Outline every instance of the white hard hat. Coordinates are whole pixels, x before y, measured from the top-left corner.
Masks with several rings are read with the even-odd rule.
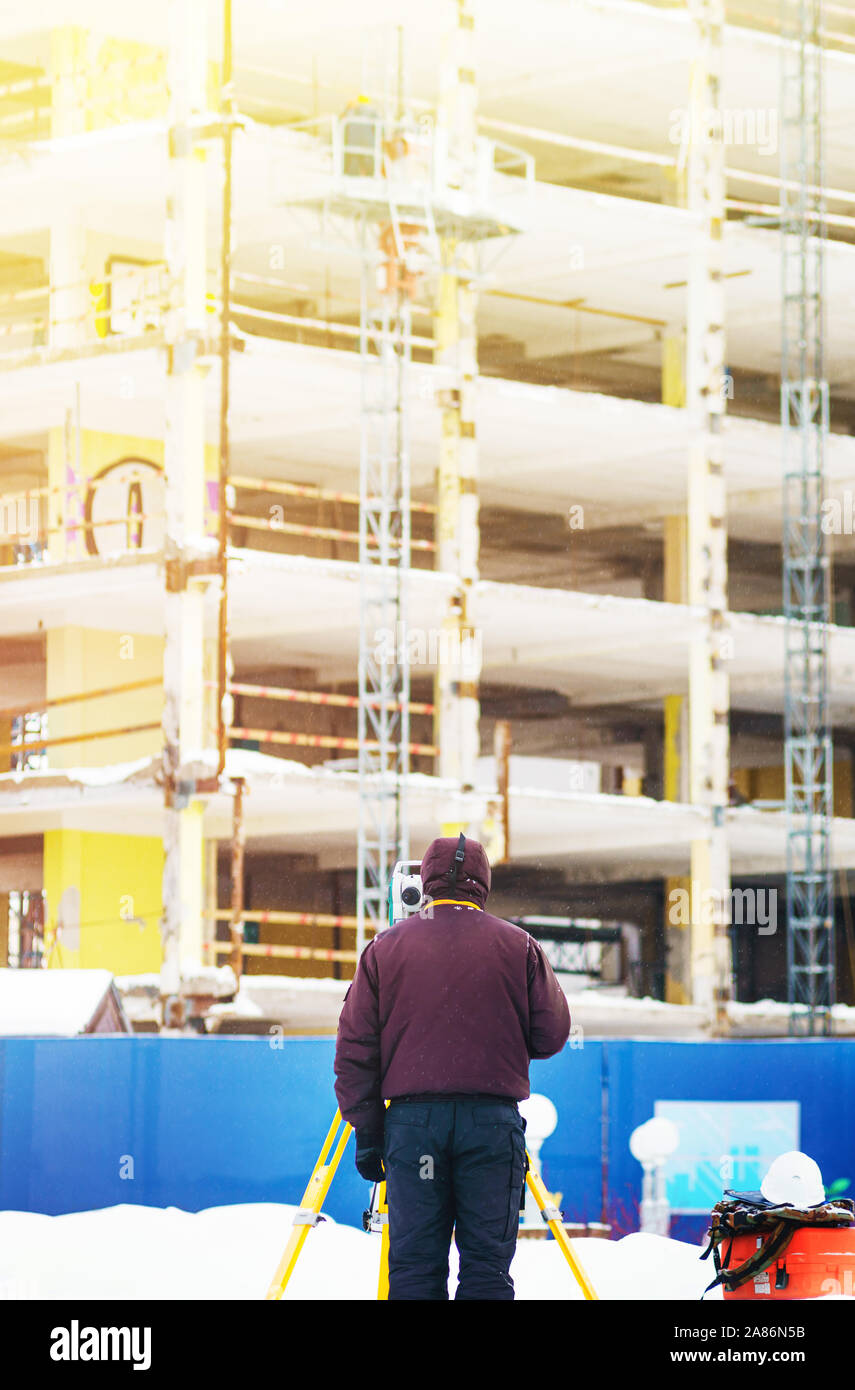
[[[800,1151],[790,1151],[779,1156],[773,1161],[761,1185],[761,1194],[769,1201],[777,1205],[789,1204],[801,1208],[819,1205],[825,1201],[825,1192],[819,1167],[813,1159]]]

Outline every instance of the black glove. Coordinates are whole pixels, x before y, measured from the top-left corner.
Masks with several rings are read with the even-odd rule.
[[[356,1134],[356,1152],[355,1161],[358,1172],[366,1181],[374,1183],[382,1182],[385,1178],[385,1172],[382,1161],[383,1149],[383,1135],[375,1132],[361,1131]]]

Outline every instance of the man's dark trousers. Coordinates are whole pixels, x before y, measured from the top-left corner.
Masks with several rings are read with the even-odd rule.
[[[516,1248],[520,1205],[523,1201],[526,1161],[523,1123],[516,1102],[493,1098],[432,1097],[392,1101],[386,1112],[384,1153],[389,1213],[389,1300],[448,1300],[448,1257],[453,1228],[459,1253],[459,1280],[457,1300],[514,1300],[514,1287],[508,1271]]]

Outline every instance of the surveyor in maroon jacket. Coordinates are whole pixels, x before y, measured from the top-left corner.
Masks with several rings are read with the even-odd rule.
[[[427,904],[416,914],[379,933],[364,950],[340,1016],[335,1061],[335,1089],[341,1113],[357,1132],[356,1168],[368,1182],[386,1179],[389,1211],[389,1299],[447,1300],[448,1258],[453,1228],[460,1257],[458,1299],[509,1300],[515,1296],[509,1270],[515,1247],[526,1168],[524,1125],[516,1102],[529,1096],[529,1060],[557,1054],[569,1037],[570,1017],[566,999],[539,944],[527,932],[484,911],[492,877],[483,846],[462,837],[434,839],[424,856],[420,870]]]

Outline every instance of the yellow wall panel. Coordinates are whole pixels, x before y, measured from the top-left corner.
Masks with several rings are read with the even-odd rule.
[[[161,746],[162,684],[91,699],[49,710],[49,738],[57,738],[149,724],[156,726],[149,731],[81,741],[48,749],[51,767],[102,766],[157,755]],[[115,632],[71,626],[47,633],[47,702],[68,695],[130,684],[151,678],[162,682],[163,640],[160,636]]]
[[[734,769],[732,777],[740,793],[750,800],[784,801],[786,794],[784,766],[760,766],[762,767]],[[846,757],[836,757],[833,766],[833,815],[847,818],[852,816],[852,762]]]

